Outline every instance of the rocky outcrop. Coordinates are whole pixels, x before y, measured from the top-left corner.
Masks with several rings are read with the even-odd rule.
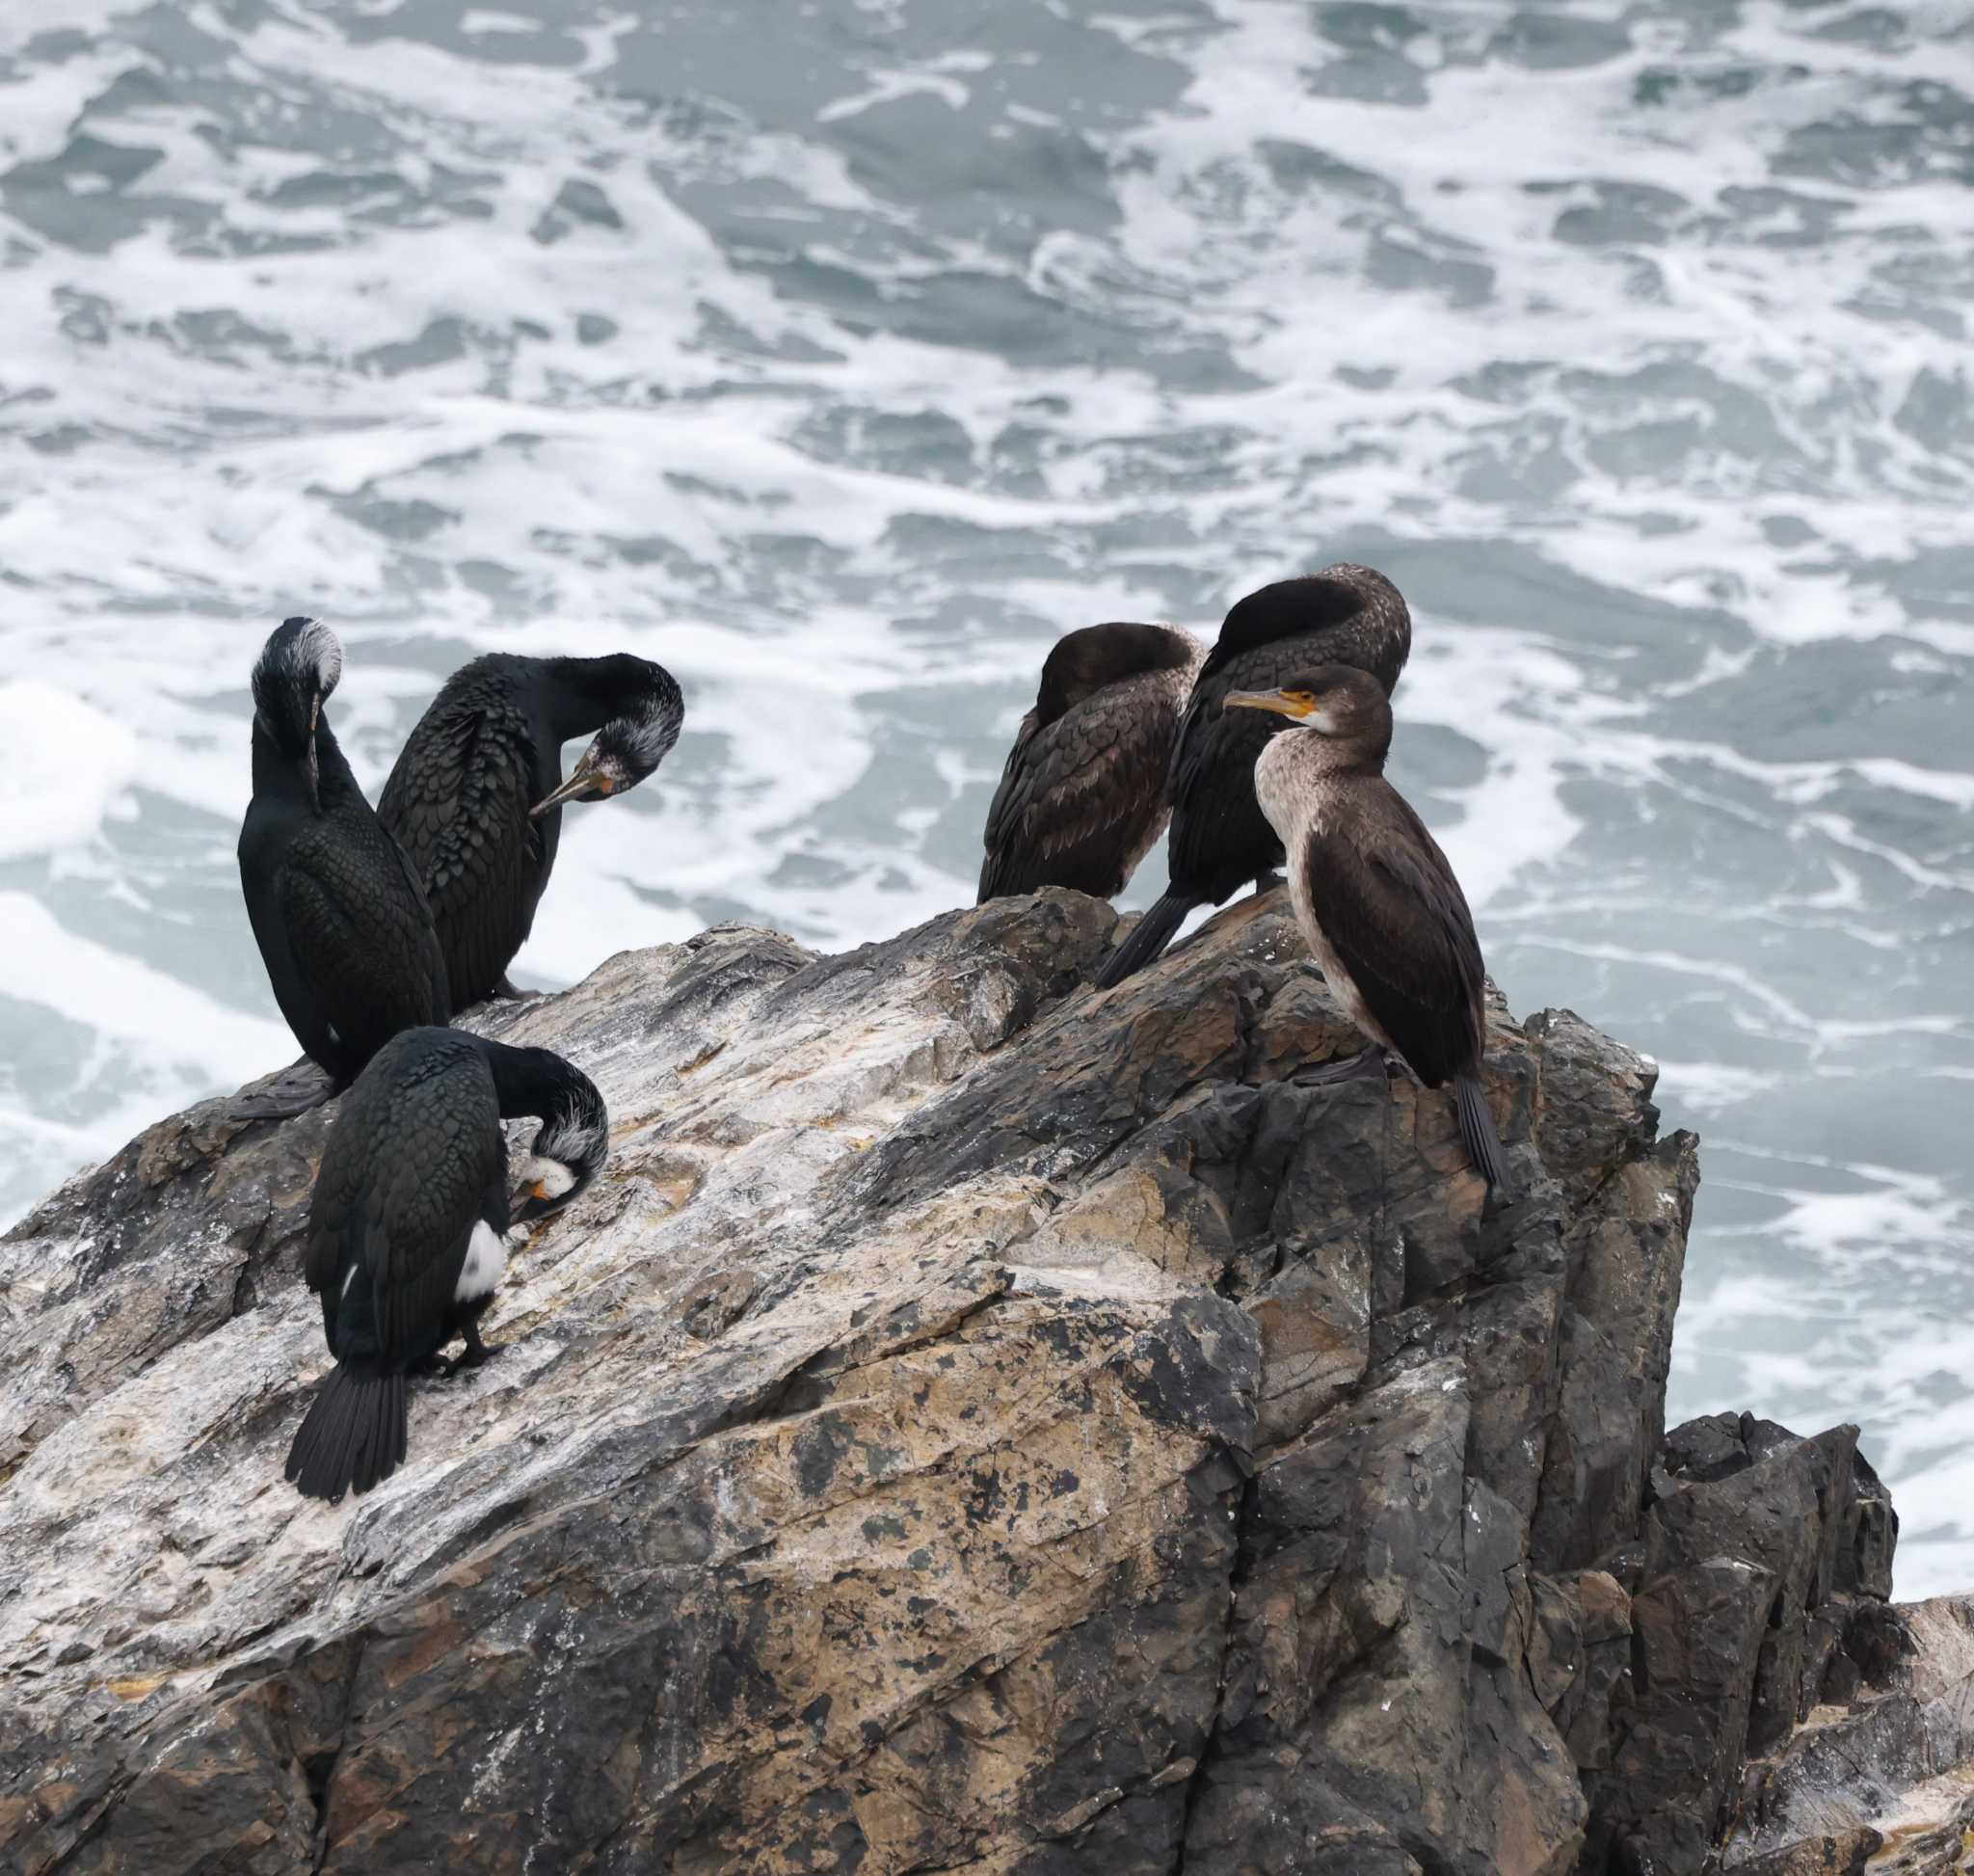
[[[1084,987],[1113,933],[1107,906],[1054,892],[965,912],[838,958],[742,928],[613,960],[574,991],[476,1019],[580,1061],[611,1101],[615,1147],[603,1179],[518,1255],[489,1327],[501,1357],[414,1395],[409,1464],[375,1493],[329,1511],[284,1486],[280,1460],[327,1354],[296,1264],[326,1113],[243,1127],[216,1101],[164,1122],[57,1194],[0,1246],[0,1864],[26,1872],[910,1872],[1323,1876],[1845,1868],[1952,1832],[1974,1648],[1959,1606],[1887,1604],[1894,1519],[1846,1428],[1808,1440],[1731,1416],[1662,1434],[1663,1394],[1696,1163],[1691,1136],[1658,1137],[1650,1065],[1562,1011],[1495,1025],[1489,1089],[1523,1195],[1490,1212],[1443,1098],[1401,1083],[1298,1086],[1294,1072],[1355,1048],[1277,897],[1247,903],[1112,994]]]

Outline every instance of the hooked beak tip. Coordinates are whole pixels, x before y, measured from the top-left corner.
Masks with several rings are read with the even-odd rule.
[[[535,817],[571,800],[607,796],[615,791],[610,775],[592,764],[587,758],[580,763],[567,779],[529,810],[530,817]]]

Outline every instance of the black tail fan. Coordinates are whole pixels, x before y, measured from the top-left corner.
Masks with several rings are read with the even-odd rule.
[[[339,1363],[323,1381],[290,1449],[284,1475],[305,1495],[335,1504],[349,1491],[363,1493],[392,1474],[407,1453],[407,1392],[404,1373],[355,1372]]]
[[[1471,1072],[1455,1079],[1454,1091],[1458,1127],[1471,1162],[1498,1195],[1507,1200],[1513,1197],[1512,1184],[1506,1157],[1481,1084]]]
[[[1197,901],[1166,893],[1142,917],[1132,932],[1107,959],[1094,980],[1098,989],[1107,989],[1125,979],[1158,956]]]

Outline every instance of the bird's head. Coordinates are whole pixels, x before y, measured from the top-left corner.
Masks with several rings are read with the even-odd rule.
[[[1351,666],[1331,664],[1312,667],[1294,673],[1271,691],[1231,691],[1222,701],[1223,709],[1241,708],[1273,712],[1319,736],[1340,741],[1370,741],[1381,748],[1389,743],[1392,720],[1389,702],[1374,676]]]
[[[525,1053],[536,1059],[536,1077],[544,1091],[542,1122],[520,1171],[520,1201],[513,1212],[513,1222],[520,1223],[542,1218],[568,1205],[595,1180],[608,1155],[609,1118],[606,1105],[592,1080],[562,1058],[547,1050],[530,1050]]]
[[[616,683],[612,712],[567,779],[530,811],[537,817],[567,802],[599,800],[629,791],[653,773],[676,742],[682,723],[683,704],[679,684],[661,665],[627,656],[610,661]]]
[[[333,631],[317,620],[296,615],[287,619],[269,636],[254,665],[251,680],[256,721],[284,756],[305,765],[311,799],[317,798],[319,778],[316,737],[322,706],[337,685],[342,668],[342,650]]]

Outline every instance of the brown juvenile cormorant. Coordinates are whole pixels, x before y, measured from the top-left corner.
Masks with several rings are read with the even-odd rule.
[[[371,811],[321,710],[341,675],[341,649],[333,631],[315,620],[294,616],[271,633],[253,671],[253,794],[239,838],[238,856],[247,909],[277,1002],[303,1049],[329,1073],[333,1090],[347,1086],[383,1044],[401,1030],[449,1020],[445,964],[424,893],[405,855]],[[267,1113],[295,1110],[268,1105]]]
[[[505,1266],[510,1228],[562,1207],[593,1181],[607,1153],[608,1118],[603,1100],[590,1079],[550,1050],[514,1047],[449,1029],[420,1028],[392,1037],[359,1078],[332,1124],[310,1203],[305,1257],[306,1280],[321,1300],[325,1337],[335,1359],[293,1441],[284,1474],[304,1494],[335,1503],[350,1489],[361,1494],[391,1474],[407,1454],[407,1377],[476,1366],[494,1353],[477,1330]],[[510,1214],[507,1155],[500,1121],[523,1114],[543,1119],[521,1177],[527,1197]],[[455,1333],[465,1337],[466,1352],[448,1364],[437,1353]]]
[[[379,798],[379,817],[409,852],[428,894],[445,957],[453,1008],[462,1009],[492,995],[517,995],[504,979],[507,966],[524,942],[555,861],[563,802],[599,800],[632,789],[654,771],[676,741],[684,712],[680,687],[660,665],[626,655],[585,658],[495,655],[477,657],[448,678],[413,731]],[[566,740],[594,732],[594,739],[565,782],[559,757]]]
[[[1023,719],[987,817],[978,902],[1057,885],[1107,898],[1122,890],[1166,822],[1165,778],[1181,714],[1205,650],[1190,634],[1160,624],[1108,623],[1074,630],[1057,641],[1045,660],[1035,705]]]
[[[1347,665],[1329,664],[1289,674],[1276,689],[1229,692],[1223,704],[1275,714],[1302,728],[1267,742],[1255,765],[1258,802],[1283,843],[1294,913],[1316,962],[1373,1048],[1308,1080],[1339,1080],[1360,1071],[1379,1072],[1387,1051],[1430,1088],[1453,1083],[1459,1128],[1472,1164],[1495,1190],[1507,1192],[1509,1172],[1479,1076],[1485,1045],[1484,966],[1468,905],[1447,859],[1418,816],[1382,774],[1394,726],[1389,702],[1375,678]]]
[[[1193,906],[1222,902],[1248,881],[1265,886],[1283,860],[1282,844],[1256,803],[1253,776],[1256,757],[1280,725],[1253,713],[1222,714],[1221,703],[1231,690],[1267,688],[1292,670],[1324,662],[1346,663],[1373,673],[1389,695],[1409,654],[1411,619],[1402,596],[1385,576],[1367,567],[1340,563],[1315,575],[1275,582],[1244,597],[1231,608],[1188,699],[1169,771],[1168,887],[1097,976],[1099,988],[1115,984],[1159,955]]]

